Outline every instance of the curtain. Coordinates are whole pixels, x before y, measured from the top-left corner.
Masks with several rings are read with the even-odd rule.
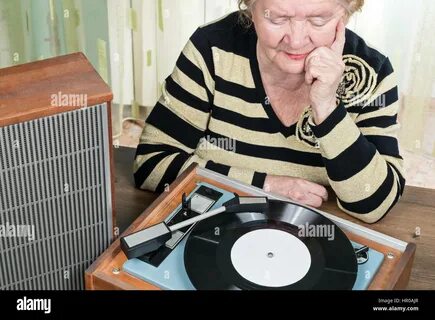
[[[108,28],[107,5],[105,0],[95,0],[91,1],[81,0],[0,0],[0,67],[4,67],[52,57],[78,51],[85,52],[90,61],[106,82],[110,82],[110,75],[108,71]]]
[[[137,24],[133,32],[135,92],[135,97],[138,105],[152,107],[160,95],[160,87],[165,78],[172,73],[178,56],[191,35],[198,26],[214,20],[237,9],[236,0],[150,0],[133,0],[132,3],[136,18]]]

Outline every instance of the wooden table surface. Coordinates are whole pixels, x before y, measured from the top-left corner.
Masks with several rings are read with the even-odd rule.
[[[414,242],[417,246],[416,253],[408,289],[415,290],[435,290],[435,190],[407,186],[401,200],[386,217],[376,224],[368,225],[355,219],[340,211],[337,206],[333,197],[319,209],[341,217],[356,223],[407,242]],[[121,234],[159,195],[151,192],[139,190],[134,187],[132,168],[135,149],[121,147],[116,149],[114,153],[115,163],[115,205],[118,224]],[[414,237],[416,228],[420,228],[420,237]]]

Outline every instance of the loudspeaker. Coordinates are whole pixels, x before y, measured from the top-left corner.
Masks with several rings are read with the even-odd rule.
[[[112,153],[112,138],[110,105],[112,98],[111,91],[82,53],[77,53],[51,59],[0,69],[0,290],[42,290],[46,289],[63,290],[84,289],[84,271],[111,243],[117,231],[113,204],[114,183]]]

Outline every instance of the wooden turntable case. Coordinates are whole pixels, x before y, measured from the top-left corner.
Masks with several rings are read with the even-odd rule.
[[[350,239],[379,251],[385,255],[384,262],[372,281],[369,290],[379,290],[406,289],[409,279],[416,248],[415,244],[401,241],[326,213],[319,211],[332,220],[345,232]],[[199,167],[194,163],[171,184],[168,192],[163,192],[134,222],[121,236],[127,235],[162,221],[180,204],[181,197],[184,192],[188,194],[194,190],[197,182],[205,182],[228,191],[236,192],[240,195],[268,196],[270,199],[289,200],[269,194],[258,188],[231,179],[215,172]],[[120,247],[120,242],[118,238],[105,253],[98,258],[86,272],[86,289],[91,290],[159,290],[160,288],[132,276],[122,270],[123,264],[128,260]]]

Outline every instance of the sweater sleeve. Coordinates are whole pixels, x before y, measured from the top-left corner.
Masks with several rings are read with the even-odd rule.
[[[318,139],[321,153],[327,172],[330,184],[337,196],[338,206],[345,212],[367,223],[374,223],[381,219],[397,202],[402,195],[405,184],[403,172],[403,158],[400,156],[397,135],[399,127],[397,116],[399,107],[398,96],[398,90],[393,69],[387,57],[378,71],[378,81],[373,91],[360,107],[353,107],[353,111],[357,108],[358,112],[357,117],[352,118],[341,101],[338,106],[326,120],[316,127],[311,120],[311,126],[314,136]]]
[[[146,120],[136,153],[133,167],[135,183],[137,188],[153,191],[161,192],[165,189],[165,185],[175,180],[191,163],[196,162],[199,166],[204,167],[257,187],[263,187],[266,174],[242,167],[232,167],[201,158],[195,153],[205,135],[211,113],[214,91],[214,67],[211,47],[203,30],[199,27],[189,40],[179,57],[173,72],[163,83],[161,96]]]

